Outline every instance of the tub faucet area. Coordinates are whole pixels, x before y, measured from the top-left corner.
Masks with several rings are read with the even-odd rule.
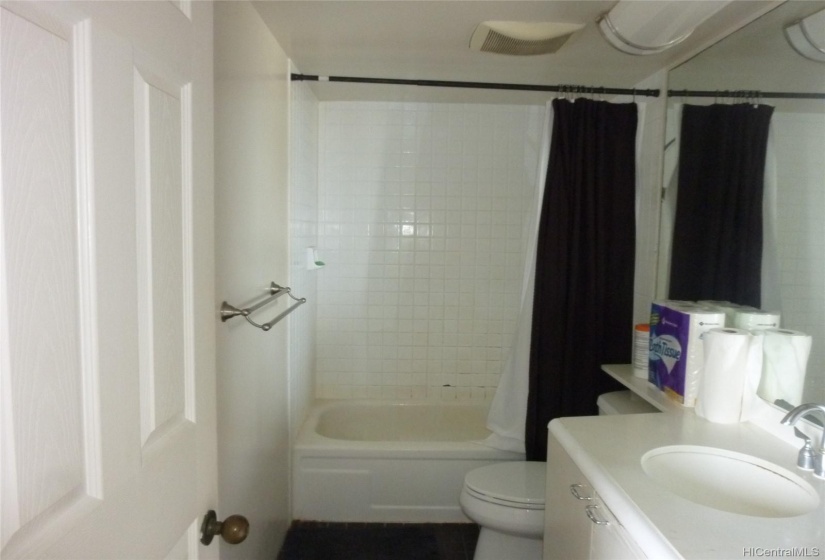
[[[804,439],[805,443],[799,454],[797,465],[804,469],[809,469],[813,467],[814,475],[821,478],[825,478],[825,405],[813,403],[809,403],[798,406],[790,411],[782,420],[782,424],[791,426],[795,426],[798,420],[809,415],[818,415],[822,421],[823,428],[819,445],[817,449],[811,450],[810,439],[805,436],[797,428],[796,435]],[[811,456],[813,460],[811,465]]]

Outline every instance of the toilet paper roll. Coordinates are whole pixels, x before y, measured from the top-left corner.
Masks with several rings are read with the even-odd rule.
[[[734,316],[734,327],[739,329],[754,330],[776,329],[780,327],[780,313],[757,310],[758,311],[737,311]]]
[[[756,312],[760,311],[756,307],[741,305],[726,301],[706,300],[702,300],[697,303],[708,308],[725,313],[726,318],[725,327],[742,328],[735,325],[735,318],[737,313],[746,312]]]
[[[812,337],[802,332],[784,329],[768,329],[763,332],[763,363],[762,374],[758,392],[761,397],[771,403],[781,399],[791,403],[802,403],[802,394],[804,387],[807,365],[812,342]]]
[[[695,411],[697,415],[715,423],[734,423],[746,420],[749,416],[752,402],[755,397],[762,366],[761,337],[755,337],[747,330],[731,328],[717,328],[707,332],[703,338],[704,348],[704,362]]]
[[[664,392],[670,398],[687,407],[695,406],[703,363],[703,337],[709,330],[725,326],[725,314],[695,303],[667,300],[653,302],[651,306],[650,339],[650,360],[649,381]]]

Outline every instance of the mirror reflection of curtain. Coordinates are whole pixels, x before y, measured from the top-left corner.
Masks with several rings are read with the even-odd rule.
[[[525,443],[527,460],[546,461],[547,425],[552,418],[595,414],[597,395],[620,387],[599,369],[602,363],[629,363],[631,355],[630,333],[632,324],[635,240],[635,145],[637,122],[636,104],[618,104],[580,99],[574,101],[553,100],[554,121],[550,156],[538,237]]]
[[[684,105],[682,112],[680,142],[678,194],[671,258],[669,298],[681,300],[719,300],[757,307],[761,307],[761,289],[763,238],[763,190],[768,133],[773,106],[745,104],[729,105],[716,104],[708,106]]]

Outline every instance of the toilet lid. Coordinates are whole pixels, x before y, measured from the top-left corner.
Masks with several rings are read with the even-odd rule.
[[[465,487],[480,498],[488,497],[496,501],[501,501],[544,506],[545,500],[545,490],[546,462],[533,462],[513,461],[490,465],[472,470],[465,477]]]

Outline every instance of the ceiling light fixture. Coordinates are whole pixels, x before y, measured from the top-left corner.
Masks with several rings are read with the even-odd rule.
[[[685,40],[700,25],[727,5],[729,1],[700,2],[669,0],[645,1],[634,1],[622,0],[598,20],[599,29],[607,41],[615,48],[625,53],[636,55],[657,54]]]
[[[785,28],[785,34],[791,46],[801,55],[812,60],[820,62],[825,62],[825,10],[822,10]]]

